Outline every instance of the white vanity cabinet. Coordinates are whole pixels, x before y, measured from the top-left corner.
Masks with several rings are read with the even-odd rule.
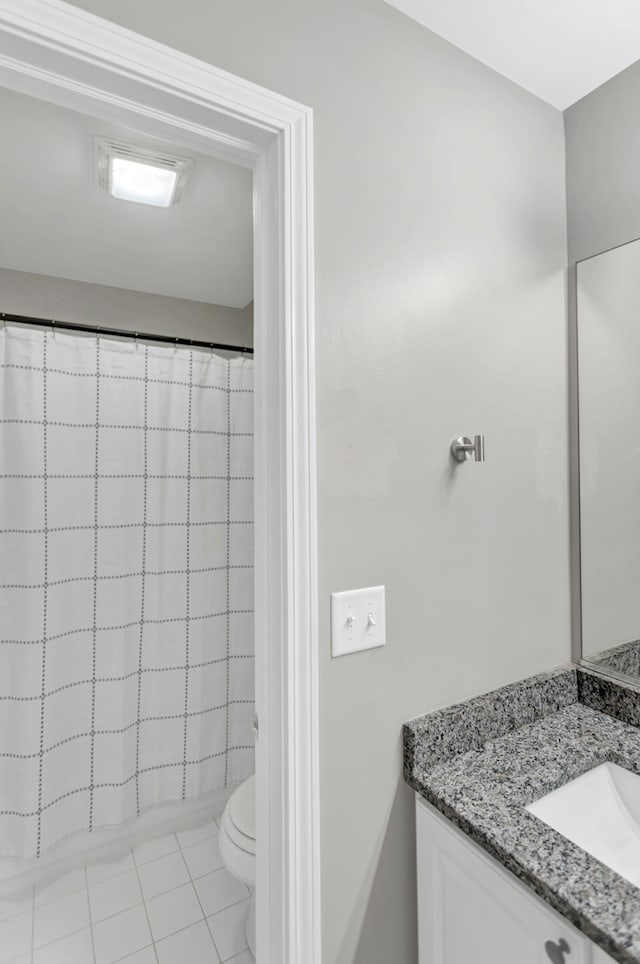
[[[421,798],[416,796],[418,893],[419,964],[614,964],[613,960],[542,901]]]

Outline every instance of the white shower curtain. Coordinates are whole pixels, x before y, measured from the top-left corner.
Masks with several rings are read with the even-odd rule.
[[[243,779],[253,770],[253,444],[252,361],[245,358],[227,360],[206,351],[7,325],[0,334],[0,856],[36,857],[71,834],[117,825],[162,802],[193,798]]]

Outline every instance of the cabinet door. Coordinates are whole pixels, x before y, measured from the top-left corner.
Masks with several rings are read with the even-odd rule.
[[[605,952],[594,944],[592,946],[592,953],[591,964],[616,964],[616,962]]]
[[[591,942],[540,900],[457,830],[431,807],[418,798],[417,813],[419,956],[420,964],[563,964],[592,964]]]

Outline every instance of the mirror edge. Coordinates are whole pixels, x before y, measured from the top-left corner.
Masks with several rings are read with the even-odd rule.
[[[578,265],[624,246],[640,241],[640,236],[629,240],[594,253],[569,264],[567,270],[567,347],[568,369],[568,431],[569,463],[569,520],[571,653],[571,659],[574,664],[602,677],[640,687],[640,679],[598,664],[582,654],[582,585],[581,540],[580,470],[579,368],[578,336]]]

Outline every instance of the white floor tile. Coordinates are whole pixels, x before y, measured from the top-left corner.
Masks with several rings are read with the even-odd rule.
[[[97,964],[111,964],[146,947],[151,944],[151,936],[144,907],[140,905],[94,924],[93,931],[96,960]]]
[[[202,921],[155,944],[159,964],[177,964],[183,962],[190,964],[219,964],[219,958],[211,938],[206,922]]]
[[[86,885],[84,868],[83,867],[66,874],[41,887],[36,887],[35,892],[35,905],[37,906],[66,895],[84,889]]]
[[[218,825],[211,819],[207,824],[152,840],[117,860],[101,860],[71,872],[36,890],[34,911],[32,896],[20,901],[0,901],[0,964],[157,964],[216,964],[233,960],[235,964],[255,964],[246,946],[245,929],[249,903],[249,889],[224,870],[218,842]],[[93,942],[89,918],[93,921]],[[157,960],[153,944],[157,941]]]
[[[215,821],[211,821],[201,826],[183,831],[176,834],[180,847],[184,849],[194,844],[202,841],[218,834],[218,827]]]
[[[157,964],[157,959],[153,946],[150,946],[131,955],[121,959],[117,964]]]
[[[132,870],[89,887],[89,897],[91,918],[94,923],[142,903],[143,899],[136,870]]]
[[[144,899],[148,900],[190,882],[190,877],[181,852],[176,852],[143,865],[138,870]]]
[[[191,875],[194,880],[198,878],[221,868],[224,864],[220,853],[218,836],[216,835],[184,849],[183,854]]]
[[[251,952],[247,949],[240,954],[228,960],[227,964],[256,964],[256,961],[254,957]]]
[[[208,922],[219,956],[223,962],[247,949],[246,932],[246,926],[250,901],[246,900],[230,907],[208,918]]]
[[[0,964],[10,961],[31,951],[32,924],[33,922],[32,911],[19,914],[0,924]]]
[[[35,950],[33,958],[33,964],[89,964],[94,961],[91,933],[88,928]]]
[[[162,857],[179,849],[177,840],[175,834],[171,834],[152,840],[145,844],[134,850],[134,858],[137,865],[140,866],[148,862]]]
[[[103,860],[86,866],[88,885],[97,883],[115,876],[135,868],[132,852],[114,861]]]
[[[234,878],[226,869],[224,868],[195,880],[195,887],[206,917],[210,916],[225,908],[250,896],[249,891],[245,884]]]
[[[52,942],[80,930],[89,927],[89,911],[86,889],[37,906],[34,912],[34,947],[39,947]]]
[[[18,899],[13,900],[7,899],[0,900],[0,922],[7,920],[11,918],[27,912],[31,912],[33,905],[33,897],[31,892],[28,896],[22,896]]]
[[[154,941],[158,941],[202,919],[203,915],[199,902],[192,884],[189,884],[152,899],[145,904],[148,914]]]

